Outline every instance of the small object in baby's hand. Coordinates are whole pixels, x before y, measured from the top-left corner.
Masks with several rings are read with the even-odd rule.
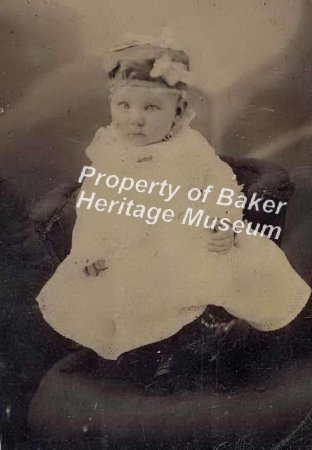
[[[235,243],[235,236],[234,231],[230,228],[224,231],[219,228],[219,222],[214,228],[210,230],[211,235],[210,236],[208,244],[208,248],[209,252],[223,255],[228,253],[228,252]]]
[[[100,259],[102,260],[98,260],[89,265],[84,267],[84,273],[88,276],[97,276],[103,271],[108,269],[108,268],[104,259]]]

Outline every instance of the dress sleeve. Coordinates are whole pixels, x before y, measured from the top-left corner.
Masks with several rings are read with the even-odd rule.
[[[111,124],[108,126],[99,128],[96,132],[93,139],[89,145],[86,150],[86,154],[91,161],[93,166],[99,165],[105,162],[114,161],[115,157],[112,148],[115,148],[118,143],[116,132]]]
[[[105,128],[101,127],[96,132],[93,139],[89,145],[86,150],[86,154],[89,159],[90,159],[92,163],[95,163],[95,161],[98,155],[99,155],[101,142],[102,141],[102,137],[105,133]]]

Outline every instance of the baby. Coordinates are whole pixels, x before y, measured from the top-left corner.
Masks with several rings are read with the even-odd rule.
[[[105,65],[110,84],[111,125],[98,130],[86,152],[95,168],[102,172],[149,182],[163,179],[182,187],[169,205],[175,213],[173,220],[150,225],[140,218],[139,207],[153,206],[162,208],[166,204],[158,192],[128,191],[137,209],[130,215],[108,213],[103,216],[95,209],[78,206],[71,253],[42,290],[38,298],[44,317],[58,332],[96,351],[102,357],[115,359],[124,352],[167,338],[201,315],[208,304],[221,306],[234,316],[243,319],[256,328],[265,331],[277,329],[289,323],[301,310],[309,298],[310,289],[291,267],[282,251],[267,238],[240,234],[235,238],[232,230],[218,231],[218,220],[226,217],[230,223],[243,218],[240,209],[217,205],[215,196],[224,188],[232,189],[237,196],[241,192],[231,168],[219,159],[204,137],[189,126],[193,114],[188,105],[187,92],[190,77],[188,56],[182,51],[150,43],[133,43],[112,52]],[[190,205],[194,210],[205,207],[212,220],[203,227],[181,225],[181,219]],[[123,194],[99,184],[96,192],[107,201],[127,201]],[[203,192],[208,185],[215,187],[204,204],[201,197],[191,200],[186,195],[193,187]],[[95,188],[90,178],[86,178],[83,183],[84,198],[90,197]]]
[[[118,85],[118,82],[111,90],[110,100],[112,123],[114,127],[124,141],[139,147],[147,146],[151,144],[158,143],[170,138],[178,129],[187,108],[187,101],[180,89],[167,87],[163,88],[163,82],[149,81],[142,82],[141,80],[133,79],[129,79],[126,85]],[[234,242],[234,234],[232,230],[215,233],[211,232],[207,234],[207,242],[208,250],[212,252],[223,253],[227,252]],[[186,60],[186,56],[181,53],[181,57],[182,55]],[[184,94],[186,87],[184,86]]]

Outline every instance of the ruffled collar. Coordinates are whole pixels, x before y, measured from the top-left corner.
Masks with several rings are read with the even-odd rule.
[[[166,151],[170,148],[177,148],[185,144],[190,134],[195,133],[195,131],[191,129],[190,124],[195,115],[194,110],[187,110],[182,120],[173,128],[172,133],[168,138],[163,141],[145,146],[136,146],[122,139],[118,131],[112,123],[106,127],[102,127],[97,131],[94,139],[85,152],[95,166],[96,165],[104,160],[106,161],[111,158],[116,156],[116,150],[120,156],[129,159],[130,155],[133,162],[147,162],[153,160],[153,156]]]

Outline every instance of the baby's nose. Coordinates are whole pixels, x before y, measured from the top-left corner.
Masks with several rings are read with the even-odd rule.
[[[145,119],[144,114],[142,111],[133,111],[131,120],[132,124],[133,125],[143,127],[145,123]]]

